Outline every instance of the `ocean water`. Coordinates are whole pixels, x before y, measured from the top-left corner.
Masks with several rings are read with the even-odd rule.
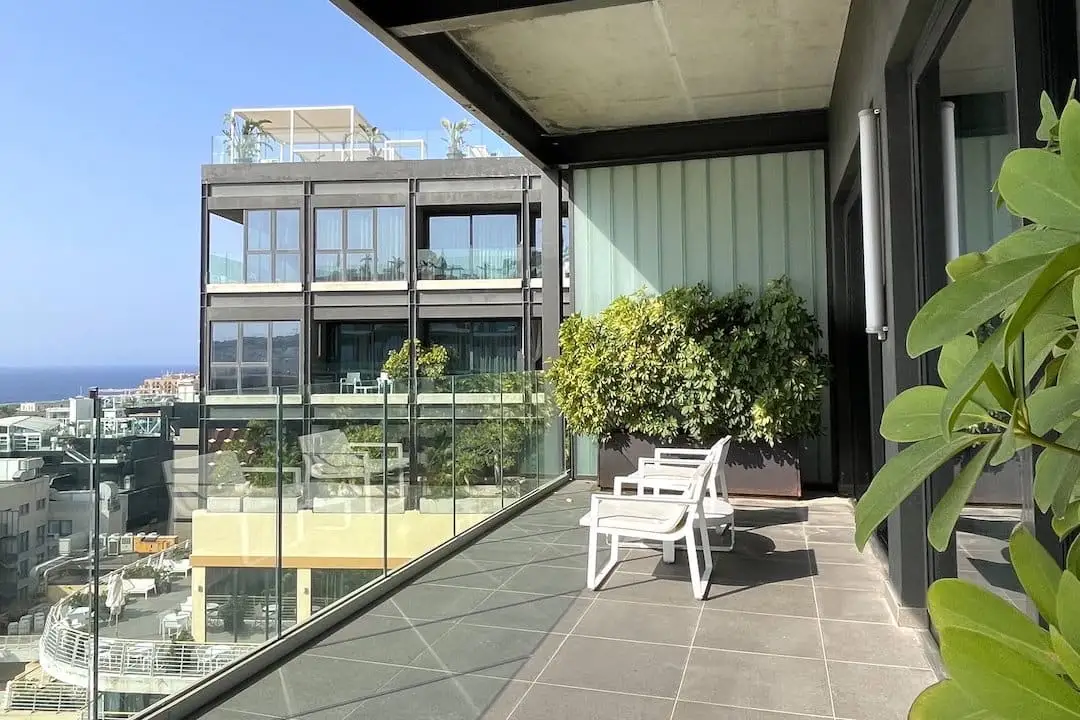
[[[144,379],[160,375],[166,372],[192,372],[194,368],[181,364],[173,366],[152,365],[112,367],[74,367],[0,368],[0,403],[58,400],[85,394],[88,388],[96,386],[103,389],[123,389],[137,387]]]

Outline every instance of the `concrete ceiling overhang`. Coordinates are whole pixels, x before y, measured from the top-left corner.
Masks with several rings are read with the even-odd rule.
[[[770,141],[779,149],[824,144],[825,118],[851,0],[462,0],[452,3],[403,3],[396,0],[333,0],[340,8],[534,160],[545,165],[579,165],[692,154],[696,142],[701,154],[731,152]],[[767,136],[748,118],[768,124]],[[650,147],[650,140],[662,140],[657,148]]]

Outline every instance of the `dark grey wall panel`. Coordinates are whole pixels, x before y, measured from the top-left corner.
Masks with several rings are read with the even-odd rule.
[[[303,312],[303,307],[273,306],[265,307],[248,306],[244,307],[234,307],[208,308],[206,314],[208,322],[237,321],[277,321],[302,320]]]
[[[408,295],[405,291],[397,292],[366,291],[362,292],[325,292],[313,291],[312,296],[313,305],[317,307],[375,307],[387,305],[397,305],[406,306],[408,302]]]
[[[242,308],[259,307],[292,307],[301,308],[303,304],[303,296],[298,293],[293,294],[273,293],[225,293],[208,295],[208,306],[214,308],[238,307]]]
[[[522,184],[520,178],[514,177],[500,177],[498,178],[468,178],[434,179],[420,180],[418,187],[419,192],[456,192],[477,191],[522,190]]]
[[[332,320],[349,321],[408,320],[409,309],[407,304],[396,306],[337,306],[315,307],[312,312],[314,321],[328,321]]]
[[[481,306],[492,303],[522,305],[522,294],[520,289],[494,289],[490,290],[426,290],[418,292],[418,304],[422,306],[457,306],[461,305],[474,306]]]
[[[410,191],[408,179],[381,181],[377,180],[350,182],[327,182],[313,183],[312,195],[341,195],[402,193],[406,194]]]
[[[417,192],[416,197],[416,205],[479,205],[483,204],[516,205],[521,204],[522,190],[500,190],[498,191],[469,191],[447,192]]]
[[[394,206],[405,206],[408,201],[408,191],[401,193],[384,193],[356,194],[350,195],[344,194],[312,196],[311,201],[312,207],[319,208],[381,207]]]
[[[498,319],[506,318],[511,319],[520,319],[523,314],[523,305],[520,300],[516,303],[492,303],[475,306],[462,305],[458,306],[441,305],[425,306],[417,307],[419,320],[460,319],[479,319],[483,318]]]
[[[213,210],[265,209],[298,208],[303,207],[303,196],[263,196],[247,197],[239,196],[237,197],[208,197],[207,202],[208,209]]]
[[[211,197],[248,197],[271,196],[298,196],[303,194],[303,183],[292,183],[249,184],[239,185],[220,185],[211,187]]]

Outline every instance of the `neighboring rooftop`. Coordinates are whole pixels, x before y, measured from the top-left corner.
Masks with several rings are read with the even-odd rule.
[[[247,108],[230,110],[225,116],[221,134],[213,139],[211,164],[385,160],[412,160],[520,155],[497,135],[468,119],[456,121],[442,120],[440,128],[418,131],[385,129],[371,124],[355,106],[323,106],[315,107]]]

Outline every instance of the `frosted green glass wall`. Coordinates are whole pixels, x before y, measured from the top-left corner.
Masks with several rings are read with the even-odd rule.
[[[826,200],[823,151],[800,152],[577,170],[573,178],[573,255],[576,310],[592,315],[607,306],[614,298],[644,287],[659,293],[674,286],[704,282],[719,294],[743,285],[758,290],[767,280],[787,274],[816,314],[824,333],[827,325]],[[829,471],[828,405],[826,400],[824,434],[805,460],[802,472],[809,482]],[[596,446],[589,440],[579,441],[578,468],[583,475],[596,473]]]
[[[1005,157],[1014,147],[1014,141],[1010,135],[995,135],[991,136],[958,138],[957,147],[957,168],[961,241],[960,246],[961,253],[984,251],[1017,228],[1016,220],[1004,207],[998,208],[991,189]]]

